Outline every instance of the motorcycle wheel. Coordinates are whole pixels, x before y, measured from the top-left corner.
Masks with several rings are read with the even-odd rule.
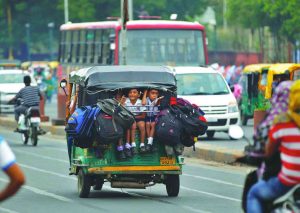
[[[21,134],[22,140],[24,145],[27,145],[28,141],[29,138],[28,133],[23,133]]]
[[[37,145],[38,139],[38,132],[37,127],[33,126],[31,128],[31,135],[30,136],[32,145],[35,146]]]

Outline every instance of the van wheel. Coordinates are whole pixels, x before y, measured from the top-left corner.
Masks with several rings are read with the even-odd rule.
[[[91,177],[90,177],[85,174],[84,173],[82,169],[80,169],[78,173],[78,185],[77,183],[78,193],[80,198],[87,198],[89,196],[91,185]]]
[[[165,181],[167,193],[169,197],[177,197],[179,193],[180,186],[180,182],[179,175],[168,175],[166,179],[166,183]]]
[[[212,139],[214,137],[215,131],[207,131],[206,134],[208,138],[208,139]]]
[[[248,119],[246,115],[242,113],[244,112],[241,112],[241,113],[241,117],[242,125],[245,126],[247,125]]]

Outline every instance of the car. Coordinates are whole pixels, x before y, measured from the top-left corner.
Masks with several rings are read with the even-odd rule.
[[[238,125],[240,121],[240,115],[237,102],[229,86],[222,75],[217,71],[209,67],[175,67],[175,74],[177,82],[177,95],[200,107],[205,113],[205,117],[208,123],[208,129],[206,133],[208,138],[213,138],[216,131],[228,133],[230,125]]]
[[[23,83],[23,78],[26,74],[31,76],[31,85],[32,85],[36,86],[37,84],[35,80],[32,75],[28,71],[13,69],[7,69],[5,70],[0,70],[0,113],[13,113],[14,111],[14,106],[15,105],[7,103],[26,85]]]

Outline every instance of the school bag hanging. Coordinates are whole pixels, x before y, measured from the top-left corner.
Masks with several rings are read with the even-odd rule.
[[[97,141],[102,144],[107,144],[116,142],[123,137],[123,133],[124,133],[123,129],[120,124],[119,124],[115,121],[113,117],[103,112],[100,112],[96,119],[95,123],[96,135],[96,141]]]
[[[67,134],[67,135],[72,137],[74,142],[74,145],[83,148],[87,148],[91,146],[93,138],[93,129],[94,121],[96,117],[99,113],[101,109],[97,106],[81,106],[83,107],[78,107],[69,118],[66,125],[65,130]]]
[[[177,118],[175,114],[171,113],[170,109],[166,109],[164,110],[163,110],[157,115],[155,129],[155,137],[159,142],[172,146],[179,144],[181,139],[182,125],[178,118]]]
[[[127,109],[122,105],[115,99],[106,99],[102,100],[98,100],[97,104],[101,109],[104,112],[109,115],[113,117],[116,122],[117,123],[121,125],[124,130],[128,129],[131,127],[135,120],[134,115]]]
[[[197,136],[205,134],[206,131],[208,127],[206,122],[202,120],[201,119],[201,118],[197,112],[193,112],[193,109],[187,109],[186,107],[182,107],[175,105],[174,105],[170,107],[171,112],[175,114],[178,119],[182,122],[183,128],[186,134],[190,135],[191,136]]]

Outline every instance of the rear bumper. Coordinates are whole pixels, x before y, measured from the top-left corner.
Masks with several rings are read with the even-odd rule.
[[[110,166],[102,167],[98,167],[88,168],[87,170],[89,174],[182,174],[181,168],[178,164],[173,166],[122,166],[114,167]]]
[[[219,114],[211,115],[205,115],[206,120],[207,118],[208,126],[208,130],[215,131],[228,131],[229,127],[232,125],[238,125],[240,122],[240,113],[238,112],[234,112],[236,113]]]

